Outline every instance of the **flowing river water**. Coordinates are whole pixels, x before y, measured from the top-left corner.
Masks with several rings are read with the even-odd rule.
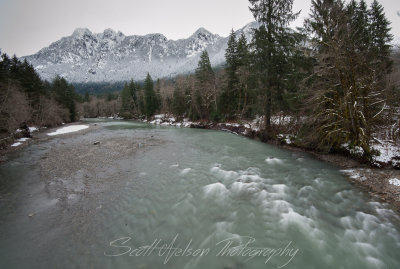
[[[213,268],[217,269],[260,268],[400,268],[400,217],[387,205],[381,203],[350,183],[337,168],[311,158],[304,153],[288,151],[229,133],[205,130],[163,127],[153,127],[146,124],[126,121],[98,121],[87,122],[92,128],[83,131],[44,140],[27,147],[0,166],[0,268],[175,268]]]

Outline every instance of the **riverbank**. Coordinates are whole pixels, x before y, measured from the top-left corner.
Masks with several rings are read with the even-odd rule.
[[[7,268],[53,268],[61,265],[88,268],[194,268],[236,268],[265,266],[265,259],[239,262],[243,258],[225,257],[214,255],[223,247],[232,239],[232,247],[249,240],[252,245],[283,249],[289,242],[300,251],[293,265],[299,268],[307,267],[311,261],[316,268],[329,268],[333,260],[340,262],[334,266],[345,267],[350,264],[367,268],[371,262],[369,258],[372,252],[381,267],[396,268],[399,260],[395,250],[400,241],[400,217],[390,204],[381,202],[347,181],[335,167],[311,158],[308,153],[292,152],[229,133],[189,128],[158,127],[135,121],[88,120],[65,126],[75,130],[72,126],[89,125],[86,129],[60,134],[61,128],[43,130],[35,134],[28,147],[21,145],[0,168],[1,186],[0,191],[2,267]],[[120,254],[119,249],[109,244],[127,235],[131,240],[125,244],[136,248],[160,239],[164,242],[194,247],[217,249],[198,263],[184,257],[177,257],[164,265],[164,258],[156,255],[145,257],[90,255],[90,253]],[[333,257],[327,260],[319,260],[314,257],[326,257],[326,252]],[[20,259],[20,251],[22,244],[27,255]],[[278,259],[271,267],[283,265]],[[58,133],[52,137],[48,133]]]
[[[400,170],[394,168],[397,164],[397,160],[400,156],[397,156],[396,150],[390,150],[390,153],[385,152],[381,152],[381,156],[377,156],[373,165],[363,162],[348,155],[333,153],[322,153],[296,146],[292,142],[294,138],[291,134],[278,134],[275,138],[266,141],[262,139],[262,118],[258,118],[252,121],[239,123],[235,122],[227,123],[220,123],[201,121],[194,122],[184,119],[178,122],[175,117],[170,117],[167,115],[156,115],[149,123],[162,126],[172,126],[215,130],[229,132],[233,134],[243,136],[280,147],[288,150],[306,152],[318,159],[338,167],[351,183],[357,185],[367,192],[372,196],[379,198],[381,201],[386,202],[392,205],[396,211],[400,212]],[[280,125],[284,125],[288,123],[288,119],[284,117],[274,117],[272,120],[274,124]],[[385,148],[384,145],[379,148]]]

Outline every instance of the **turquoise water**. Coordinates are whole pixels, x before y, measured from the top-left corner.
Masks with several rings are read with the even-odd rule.
[[[31,146],[0,167],[1,216],[0,221],[0,268],[240,268],[400,268],[400,218],[388,206],[375,200],[353,185],[334,167],[311,158],[305,154],[292,152],[228,133],[204,130],[177,128],[159,128],[140,123],[117,121],[95,121],[99,127],[86,135],[61,136]],[[81,181],[86,170],[85,164],[69,174],[45,179],[41,170],[43,158],[58,148],[100,141],[100,148],[110,139],[140,141],[136,152],[114,159],[106,164],[94,164],[96,173]],[[155,143],[146,142],[150,137]],[[60,186],[53,182],[64,182]],[[27,217],[33,211],[35,216]]]

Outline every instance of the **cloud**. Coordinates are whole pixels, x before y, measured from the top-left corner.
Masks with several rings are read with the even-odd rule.
[[[400,11],[397,11],[397,14],[400,18]]]

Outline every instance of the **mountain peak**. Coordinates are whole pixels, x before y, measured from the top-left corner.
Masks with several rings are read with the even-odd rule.
[[[86,34],[90,35],[93,33],[87,28],[76,28],[73,33],[72,36],[79,37],[81,37],[85,35]]]
[[[192,36],[205,35],[212,35],[212,33],[206,29],[202,27],[201,27],[195,32],[194,32]]]
[[[125,35],[121,32],[120,31],[116,32],[116,31],[110,28],[106,28],[108,29],[105,29],[103,33],[103,37],[112,38],[121,37],[125,37]]]
[[[217,35],[201,27],[188,38],[176,40],[169,40],[161,34],[154,33],[142,36],[136,35],[127,36],[112,29],[107,29],[99,33],[93,33],[86,28],[79,28],[74,31],[73,35],[56,41],[36,54],[21,58],[27,59],[44,79],[51,80],[58,74],[72,82],[126,81],[133,78],[137,80],[144,79],[148,72],[155,78],[159,78],[194,72],[196,68],[202,51],[208,50],[211,63],[214,66],[224,63],[228,38]]]

